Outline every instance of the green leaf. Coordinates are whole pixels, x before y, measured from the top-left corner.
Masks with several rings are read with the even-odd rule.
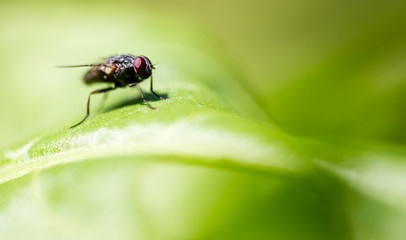
[[[263,121],[266,117],[250,98],[226,72],[211,59],[196,51],[187,50],[187,54],[179,55],[185,49],[177,49],[172,54],[168,53],[163,61],[171,64],[160,64],[156,76],[156,90],[171,97],[167,100],[158,100],[151,94],[146,96],[158,110],[154,111],[143,104],[139,97],[135,103],[123,101],[120,106],[99,114],[94,114],[80,126],[69,130],[67,126],[58,132],[44,137],[39,137],[17,148],[4,152],[1,167],[0,182],[12,179],[37,169],[68,162],[117,157],[129,157],[133,158],[151,156],[158,158],[171,158],[178,162],[189,162],[212,165],[227,165],[244,168],[257,168],[266,171],[302,171],[306,166],[304,159],[284,145],[282,140],[290,138],[270,124]],[[194,64],[188,64],[187,59],[194,59]],[[197,66],[204,66],[204,69],[193,68]],[[206,68],[212,70],[207,73]]]
[[[28,3],[1,4],[0,50],[3,62],[0,110],[7,117],[1,118],[1,147],[20,139],[21,143],[0,151],[0,239],[101,239],[404,239],[406,215],[406,153],[404,147],[376,140],[402,140],[404,89],[402,57],[404,52],[403,6],[392,7],[385,3],[369,3],[366,11],[363,3],[309,2],[264,3],[246,4],[226,2],[206,3],[191,14],[184,10],[166,11],[172,3],[115,3],[102,2],[74,3],[68,6]],[[69,131],[70,126],[82,119],[88,92],[105,86],[83,86],[79,81],[85,69],[55,69],[56,65],[91,63],[116,52],[147,55],[157,67],[154,73],[154,90],[171,99],[162,101],[149,94],[149,81],[142,82],[142,87],[155,111],[148,108],[142,101],[136,89],[119,89],[111,93],[105,107],[100,110],[101,96],[92,96],[91,116],[81,125]],[[350,9],[348,15],[332,14],[332,9]],[[213,23],[201,22],[196,11]],[[353,29],[347,27],[355,22]]]
[[[214,60],[200,51],[183,46],[169,50],[166,46],[154,49],[162,54],[154,76],[155,89],[158,93],[168,95],[169,100],[158,100],[147,94],[149,102],[158,109],[154,111],[145,106],[139,97],[134,102],[135,89],[119,89],[117,95],[113,95],[105,112],[97,113],[93,110],[93,115],[81,125],[71,130],[68,128],[83,117],[78,110],[77,117],[69,117],[70,122],[54,133],[39,136],[23,144],[2,152],[0,162],[0,209],[2,213],[0,219],[1,238],[19,238],[21,228],[33,238],[57,238],[61,235],[78,237],[73,233],[79,233],[86,238],[149,238],[174,239],[201,236],[214,233],[235,214],[235,210],[246,205],[250,198],[240,195],[252,191],[253,196],[264,194],[275,184],[274,180],[265,178],[263,183],[258,182],[257,174],[297,179],[309,169],[307,158],[289,147],[301,141],[284,133],[275,126],[228,72]],[[229,181],[238,183],[240,189],[230,189],[226,202],[233,201],[231,205],[223,203],[219,197],[224,189],[228,188]],[[183,164],[191,167],[161,167],[162,163]],[[265,189],[258,192],[251,190],[253,184]],[[148,93],[149,82],[145,82],[141,87]],[[241,212],[241,219],[250,216],[251,212]],[[179,191],[160,192],[165,189],[175,189],[181,186]],[[180,199],[186,205],[197,202],[188,207],[176,202]],[[221,171],[196,167],[204,165]],[[122,95],[127,91],[132,93],[130,98]],[[195,200],[196,195],[204,197],[203,201]],[[216,221],[211,220],[211,214],[217,214]],[[230,229],[241,222],[231,222]],[[219,206],[225,211],[212,211]],[[189,184],[184,185],[184,179],[188,179]],[[92,104],[92,109],[96,109],[96,104]],[[294,194],[293,189],[287,194]],[[320,233],[312,231],[312,235]]]

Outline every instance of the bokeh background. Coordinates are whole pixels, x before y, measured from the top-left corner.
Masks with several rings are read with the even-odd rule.
[[[367,144],[394,146],[403,149],[406,142],[405,112],[406,99],[406,2],[398,0],[388,1],[349,1],[321,0],[299,1],[292,0],[216,1],[153,0],[149,1],[16,1],[0,1],[0,113],[0,147],[4,148],[57,130],[70,125],[82,117],[86,97],[90,90],[80,82],[83,69],[63,70],[54,66],[98,62],[101,58],[119,53],[147,54],[158,66],[167,49],[193,49],[203,53],[220,65],[250,94],[256,103],[278,127],[295,136],[338,145]],[[49,189],[63,188],[64,180],[68,186],[79,185],[78,190],[66,189],[49,200],[50,205],[57,204],[60,197],[73,205],[77,202],[95,197],[86,195],[86,189],[101,187],[94,182],[104,182],[105,189],[114,189],[119,185],[123,186],[116,196],[128,200],[122,209],[129,209],[137,202],[131,214],[105,211],[101,209],[90,210],[92,203],[80,205],[84,220],[73,229],[87,236],[114,236],[155,239],[402,239],[406,236],[402,229],[405,218],[404,213],[363,196],[355,194],[332,179],[320,189],[335,189],[322,196],[308,184],[251,174],[192,166],[176,166],[161,164],[123,165],[112,169],[131,181],[124,184],[112,173],[111,178],[87,179],[84,173],[94,168],[94,176],[103,176],[112,166],[107,160],[104,164],[86,163],[55,170],[48,174],[62,176],[74,168],[82,182],[68,177]],[[29,216],[40,215],[53,220],[41,221],[43,229],[60,216],[44,207],[41,211],[33,209]],[[36,232],[16,217],[14,222],[0,223],[7,227],[14,226],[9,235],[15,237],[21,226]],[[65,225],[60,219],[49,233],[48,238],[55,237],[73,222]],[[111,224],[118,235],[108,235],[104,226]],[[98,206],[105,206],[117,202],[113,199],[104,199]],[[122,223],[127,230],[134,226],[141,230],[119,232]],[[131,188],[138,189],[136,194],[125,193]],[[162,193],[153,189],[168,189]],[[110,221],[101,221],[109,217]]]
[[[106,1],[17,1],[1,3],[1,70],[2,74],[1,107],[3,114],[0,126],[2,134],[1,146],[5,146],[53,127],[58,127],[72,116],[89,90],[78,84],[81,70],[67,72],[53,67],[62,64],[97,62],[103,57],[118,53],[133,52],[153,56],[159,64],[159,53],[153,52],[164,44],[189,46],[204,52],[225,66],[278,124],[294,134],[347,140],[352,138],[404,143],[406,131],[403,124],[405,96],[404,58],[405,54],[405,4],[401,1],[358,1],[354,2],[322,1],[254,1],[249,3],[242,1],[155,1],[119,1],[113,4]]]

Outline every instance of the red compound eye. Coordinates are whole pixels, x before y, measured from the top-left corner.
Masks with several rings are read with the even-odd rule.
[[[134,62],[134,67],[137,73],[140,74],[144,73],[147,69],[147,65],[146,61],[144,57],[137,57]]]

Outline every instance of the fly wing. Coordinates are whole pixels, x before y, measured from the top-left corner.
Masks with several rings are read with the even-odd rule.
[[[112,65],[111,64],[107,64],[103,63],[101,64],[91,64],[75,65],[70,65],[56,66],[59,68],[68,68],[83,67],[102,67],[100,66],[107,67],[112,67]]]
[[[57,66],[60,68],[66,68],[87,67],[92,67],[86,74],[83,80],[87,84],[88,84],[96,82],[114,82],[115,78],[114,76],[114,72],[117,68],[117,66],[113,64],[106,63],[102,63],[100,64],[89,64],[75,65]]]

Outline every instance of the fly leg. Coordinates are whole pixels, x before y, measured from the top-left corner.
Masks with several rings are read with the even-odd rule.
[[[115,87],[109,87],[111,88],[99,89],[101,90],[96,90],[90,93],[88,97],[87,108],[87,113],[85,117],[78,123],[70,127],[70,129],[71,129],[79,125],[85,121],[89,115],[90,113],[90,101],[91,95],[107,92],[115,89]]]
[[[162,97],[153,91],[153,78],[151,73],[150,89],[151,92],[156,96],[162,100],[169,99],[169,97]]]
[[[152,107],[147,101],[139,85],[139,83],[132,83],[128,85],[130,87],[137,86],[138,88],[144,103],[150,108],[154,110],[156,110],[156,108]]]

